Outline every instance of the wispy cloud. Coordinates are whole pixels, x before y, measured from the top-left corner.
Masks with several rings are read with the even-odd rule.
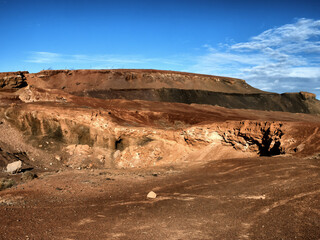
[[[94,55],[74,54],[76,55],[47,52],[31,52],[26,62],[40,64],[44,65],[49,64],[67,65],[74,66],[82,65],[91,66],[90,68],[109,68],[110,66],[116,68],[124,66],[133,66],[153,64],[157,63],[165,65],[182,65],[179,61],[175,59],[166,58],[147,58],[142,56],[124,55]]]
[[[320,50],[320,20],[304,19],[299,19],[294,23],[285,25],[267,30],[245,42],[230,44],[221,44],[222,47],[214,48],[209,45],[203,45],[207,50],[206,54],[197,57],[196,63],[188,69],[191,71],[212,74],[229,75],[245,79],[254,86],[266,90],[279,92],[304,90],[315,91],[320,84],[320,60],[319,56]]]
[[[26,62],[37,63],[51,63],[56,62],[62,59],[62,55],[60,54],[48,52],[32,52],[30,59],[26,60]]]
[[[93,55],[95,56],[77,54],[73,55],[64,54],[48,52],[32,52],[30,58],[26,60],[26,62],[39,63],[140,63],[148,61],[151,61],[148,59],[141,59],[140,57],[134,56],[124,56],[102,55]]]

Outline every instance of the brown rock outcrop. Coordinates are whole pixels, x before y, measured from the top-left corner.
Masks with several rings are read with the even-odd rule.
[[[25,75],[29,73],[27,71],[23,71],[21,72],[8,72],[0,73],[0,89],[12,89],[21,88],[27,86],[26,78]]]

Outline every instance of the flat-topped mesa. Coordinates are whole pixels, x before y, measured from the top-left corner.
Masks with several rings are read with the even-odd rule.
[[[171,102],[191,104],[200,104],[215,105],[228,108],[291,112],[298,113],[303,113],[320,114],[320,103],[314,94],[305,92],[280,94],[262,91],[247,84],[244,80],[226,77],[171,71],[139,69],[109,69],[105,70],[44,70],[38,73],[19,72],[11,73],[0,73],[0,85],[3,90],[2,92],[15,91],[20,88],[29,85],[30,89],[27,91],[19,91],[20,100],[32,101],[53,101],[64,102],[67,94],[90,98],[140,100],[158,102]],[[9,95],[1,97],[8,99]]]
[[[126,69],[116,69],[112,70],[46,70],[33,74],[29,74],[28,79],[28,84],[41,88],[49,88],[62,89],[70,93],[75,93],[91,91],[117,89],[158,89],[165,88],[191,90],[200,90],[216,92],[235,93],[262,93],[263,91],[252,87],[243,80],[234,78],[206,75],[172,71],[154,70]]]

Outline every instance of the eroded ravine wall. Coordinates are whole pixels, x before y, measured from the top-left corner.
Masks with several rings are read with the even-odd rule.
[[[200,162],[228,157],[269,156],[284,154],[302,154],[308,150],[307,141],[319,144],[320,133],[314,130],[314,126],[310,125],[305,129],[311,129],[303,134],[294,135],[292,129],[295,123],[259,121],[250,120],[242,121],[232,121],[187,127],[171,128],[160,128],[125,126],[117,124],[108,113],[81,110],[61,113],[57,113],[58,110],[42,111],[13,107],[2,111],[2,117],[20,131],[24,133],[26,139],[32,146],[54,154],[58,153],[64,160],[65,164],[74,167],[141,167],[183,162],[186,158],[192,161],[189,156],[195,156]],[[199,157],[206,150],[205,160]],[[318,147],[310,146],[316,152]],[[305,134],[309,134],[309,140]],[[299,128],[303,126],[298,124]]]

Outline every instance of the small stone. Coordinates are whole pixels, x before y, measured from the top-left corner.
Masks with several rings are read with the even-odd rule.
[[[52,164],[54,163],[50,162],[50,166],[54,165]]]
[[[147,196],[147,198],[155,199],[157,196],[157,194],[155,192],[151,191],[150,191]]]
[[[12,174],[15,173],[19,172],[21,170],[22,166],[22,161],[16,161],[7,165],[7,172]]]
[[[58,155],[56,155],[55,158],[57,161],[61,161],[61,157]]]

